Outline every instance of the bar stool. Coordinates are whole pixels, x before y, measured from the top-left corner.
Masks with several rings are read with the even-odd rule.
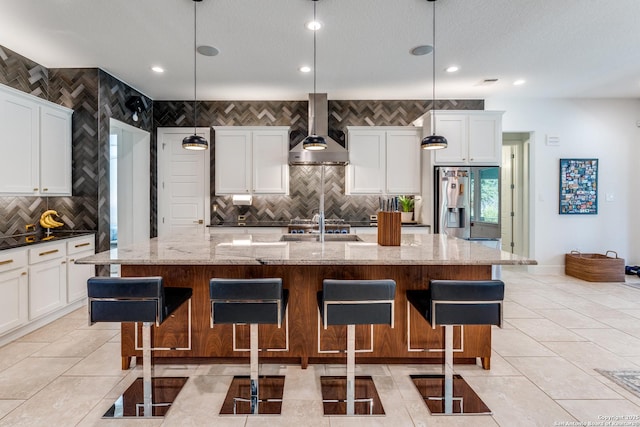
[[[165,415],[187,380],[187,377],[152,377],[151,342],[151,324],[159,326],[186,301],[190,301],[192,294],[192,288],[163,287],[163,277],[116,278],[106,277],[93,277],[87,281],[89,322],[90,326],[97,322],[143,322],[143,378],[137,378],[103,416],[103,418],[122,417],[161,417]]]
[[[355,325],[364,324],[372,325],[371,349],[368,351],[373,351],[373,324],[385,324],[394,327],[394,304],[396,283],[392,280],[338,280],[324,279],[323,290],[318,293],[318,306],[324,329],[329,325],[347,325],[347,356],[346,377],[321,377],[324,415],[384,415],[384,411],[371,376],[355,376]],[[369,405],[356,405],[356,403],[365,403]]]
[[[500,280],[474,281],[446,280],[431,280],[429,290],[407,290],[407,313],[409,317],[409,304],[415,307],[422,316],[428,321],[434,330],[436,326],[444,326],[445,350],[444,375],[410,375],[413,381],[433,415],[491,414],[491,411],[460,375],[453,375],[453,325],[495,325],[502,327],[504,288],[504,283]]]
[[[230,386],[220,414],[281,414],[281,409],[284,384],[284,376],[259,376],[258,324],[277,324],[280,329],[287,315],[288,290],[283,289],[281,278],[233,279],[211,278],[210,283],[211,327],[217,324],[250,324],[250,376],[235,376]],[[261,384],[264,385],[262,393],[258,392]]]

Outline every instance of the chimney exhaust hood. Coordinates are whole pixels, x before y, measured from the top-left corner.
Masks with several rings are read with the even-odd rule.
[[[289,165],[346,165],[349,161],[349,154],[346,148],[328,136],[328,102],[326,93],[309,94],[309,129],[314,129],[313,123],[314,117],[314,107],[315,109],[315,126],[316,134],[324,137],[327,143],[327,148],[324,150],[311,151],[313,150],[305,150],[301,141],[289,151]]]

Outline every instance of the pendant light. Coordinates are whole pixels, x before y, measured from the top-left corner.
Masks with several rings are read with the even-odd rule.
[[[197,48],[196,44],[197,24],[197,3],[203,0],[194,0],[194,45],[193,49],[194,61],[194,109],[193,107],[194,115],[194,134],[184,138],[182,142],[182,148],[190,150],[206,150],[208,147],[208,143],[206,139],[196,134],[197,104],[196,90],[197,84],[197,75],[196,71],[197,67]]]
[[[303,149],[310,150],[323,150],[327,148],[327,143],[324,137],[316,134],[316,119],[315,115],[316,109],[316,35],[317,29],[313,29],[313,91],[314,95],[313,100],[314,105],[312,117],[312,126],[310,134],[303,140]],[[317,0],[312,0],[313,4],[313,22],[317,22],[316,17],[316,4]]]
[[[431,117],[432,121],[432,135],[424,137],[421,142],[421,148],[427,150],[443,149],[447,147],[447,139],[443,136],[436,135],[436,121],[433,113]],[[435,0],[426,0],[432,2],[433,2],[433,40],[432,63],[432,111],[435,110],[435,55],[436,51],[435,36],[436,32],[435,27],[436,23],[435,12]]]

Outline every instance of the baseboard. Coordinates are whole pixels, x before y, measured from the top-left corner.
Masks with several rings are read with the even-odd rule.
[[[83,298],[66,306],[28,323],[1,336],[0,339],[0,346],[3,346],[24,336],[80,308],[86,305],[86,298]]]

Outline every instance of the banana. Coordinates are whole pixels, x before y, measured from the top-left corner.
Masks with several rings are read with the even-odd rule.
[[[50,215],[48,218],[50,223],[56,227],[60,227],[64,225],[64,223],[54,220]]]
[[[46,216],[40,219],[40,225],[45,228],[54,228],[54,226],[50,221],[49,223],[50,217]]]
[[[52,216],[58,216],[58,213],[54,210],[47,210],[41,215],[40,220],[40,225],[45,228],[53,228],[60,227],[64,225],[64,223],[54,220]]]

